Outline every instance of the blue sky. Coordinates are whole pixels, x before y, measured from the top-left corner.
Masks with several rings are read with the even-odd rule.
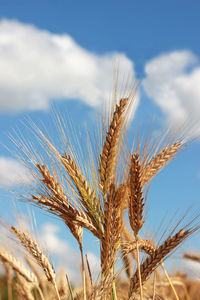
[[[200,21],[199,17],[200,5],[199,1],[61,1],[4,1],[0,0],[0,143],[9,146],[8,133],[18,126],[23,133],[24,128],[21,122],[28,117],[38,124],[45,123],[51,133],[55,134],[51,120],[51,108],[52,104],[58,111],[69,113],[77,130],[87,123],[89,128],[95,127],[96,115],[99,111],[102,103],[112,91],[113,75],[113,62],[118,61],[122,75],[129,73],[139,82],[138,104],[134,118],[130,125],[129,137],[133,136],[139,127],[142,134],[152,119],[155,120],[155,129],[160,130],[167,124],[179,124],[183,118],[190,127],[185,134],[194,138],[200,134],[200,44],[199,35]],[[153,181],[149,195],[149,222],[154,229],[158,227],[163,216],[167,213],[170,217],[176,210],[184,211],[192,204],[199,205],[200,179],[200,161],[199,157],[200,143],[197,141],[188,147],[168,166]],[[4,146],[0,146],[0,195],[1,215],[12,219],[12,210],[14,198],[8,192],[18,173],[22,173],[22,179],[26,179],[25,173]],[[76,244],[62,224],[62,223],[35,209],[39,226],[44,236],[48,236],[48,223],[53,222],[52,235],[46,240],[54,255],[61,256]],[[97,244],[94,239],[90,240],[86,234],[86,248],[94,254]],[[55,243],[61,243],[62,253],[56,253]],[[192,245],[199,244],[193,239]]]

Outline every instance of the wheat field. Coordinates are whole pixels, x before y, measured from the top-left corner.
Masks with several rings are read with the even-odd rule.
[[[183,274],[177,273],[170,277],[165,269],[164,262],[187,239],[194,233],[199,230],[199,220],[197,216],[185,223],[183,219],[174,224],[174,228],[162,238],[152,239],[150,233],[143,237],[147,213],[148,192],[153,179],[188,143],[187,139],[176,134],[169,135],[164,132],[154,140],[148,134],[144,142],[139,137],[133,137],[136,141],[131,151],[127,143],[126,135],[130,121],[131,107],[134,103],[135,91],[133,87],[125,96],[119,98],[115,94],[109,113],[105,113],[95,142],[87,141],[89,160],[84,161],[71,141],[67,141],[67,135],[63,126],[59,125],[60,133],[66,141],[65,151],[61,151],[59,146],[50,141],[45,133],[35,126],[35,134],[43,149],[40,153],[33,144],[19,139],[13,142],[17,145],[17,154],[22,164],[27,168],[33,179],[33,185],[25,188],[22,196],[23,200],[39,207],[60,218],[66,225],[77,242],[80,250],[82,286],[78,288],[72,286],[66,273],[57,275],[52,264],[37,240],[28,230],[7,224],[6,229],[16,242],[20,243],[24,257],[23,261],[8,251],[6,247],[0,246],[0,259],[5,272],[5,277],[0,289],[1,299],[40,299],[44,300],[48,299],[91,299],[119,299],[200,299],[197,292],[200,287],[198,281],[191,281]],[[100,253],[101,271],[98,278],[94,280],[90,267],[84,252],[83,231],[88,230],[99,241]],[[183,258],[199,261],[199,257],[186,252]],[[122,279],[121,274],[125,274],[126,279]],[[117,268],[120,260],[121,266]],[[3,285],[7,287],[5,292]]]

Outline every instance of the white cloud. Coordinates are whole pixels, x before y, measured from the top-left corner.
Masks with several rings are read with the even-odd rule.
[[[47,223],[43,225],[42,230],[42,238],[45,242],[48,248],[48,251],[53,254],[60,256],[65,255],[63,254],[69,253],[71,249],[70,248],[66,242],[60,239],[58,235],[59,229],[60,228],[55,225],[50,223]]]
[[[198,60],[192,52],[188,51],[177,51],[166,54],[164,54],[155,58],[148,62],[145,67],[146,77],[143,81],[143,87],[147,94],[161,109],[170,123],[180,123],[184,121],[189,126],[188,134],[195,135],[200,133],[200,68],[197,64]]]
[[[191,277],[196,277],[194,278],[199,280],[200,276],[200,263],[198,262],[197,262],[190,260],[185,259],[184,264],[182,264],[182,267],[187,274]]]
[[[31,181],[30,175],[28,173],[25,168],[19,162],[14,159],[5,157],[0,157],[0,188],[2,188],[10,186],[16,186],[19,184],[29,184]]]
[[[74,41],[73,38],[66,34],[54,34],[44,30],[41,30],[31,25],[26,25],[14,20],[2,20],[0,23],[0,111],[15,112],[23,110],[43,110],[48,108],[50,100],[63,99],[79,99],[92,106],[100,104],[110,94],[113,76],[113,62],[119,62],[121,74],[127,76],[127,74],[134,76],[134,67],[132,62],[122,53],[111,53],[102,55],[98,55],[83,48]]]

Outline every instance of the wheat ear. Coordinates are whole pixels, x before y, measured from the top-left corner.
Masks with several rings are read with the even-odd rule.
[[[183,258],[198,262],[200,262],[200,255],[196,254],[189,253],[185,253],[183,256]]]
[[[45,255],[36,242],[36,241],[31,238],[28,233],[25,233],[17,229],[17,228],[13,226],[10,228],[12,233],[19,239],[21,243],[24,247],[31,255],[35,260],[37,263],[43,270],[47,279],[52,283],[54,287],[56,292],[57,298],[58,299],[60,300],[60,297],[57,288],[55,280],[55,272],[53,268],[53,267],[49,261],[48,257]]]
[[[62,203],[68,204],[68,199],[61,185],[58,181],[57,176],[56,178],[55,173],[53,177],[51,174],[48,168],[43,164],[36,164],[36,166],[42,176],[40,179],[39,177],[39,179],[48,190],[52,196],[56,198],[56,200],[61,202]]]
[[[126,98],[122,98],[118,106],[117,104],[112,118],[103,148],[100,157],[99,173],[102,189],[104,193],[107,193],[108,191],[113,178],[118,152],[119,152],[117,148],[119,143],[120,138],[120,134],[123,124],[125,120],[125,112],[130,99]]]
[[[146,253],[146,254],[151,255],[153,254],[156,248],[155,247],[151,241],[142,239],[139,239],[138,241],[138,245],[139,249]],[[122,242],[121,247],[123,250],[124,255],[126,255],[130,253],[131,252],[135,252],[137,247],[136,242],[137,241],[132,241],[134,242]]]
[[[142,227],[144,222],[143,219],[144,200],[143,195],[141,181],[141,164],[139,160],[139,155],[140,154],[136,153],[131,157],[131,164],[129,174],[130,193],[129,208],[129,219],[130,225],[132,229],[134,232],[135,237],[138,235],[139,231]]]
[[[121,233],[122,227],[122,216],[123,212],[122,205],[122,199],[121,194],[119,189],[117,192],[115,186],[112,184],[110,187],[110,191],[107,198],[105,205],[104,220],[104,237],[102,241],[101,254],[101,261],[102,273],[105,277],[109,274],[113,266],[114,266],[116,253],[120,246]]]
[[[55,202],[57,205],[57,209],[65,207],[70,207],[69,201],[61,185],[58,181],[56,175],[52,176],[47,168],[43,163],[43,165],[37,164],[37,168],[42,176],[42,177],[38,179],[41,181],[46,188],[44,193],[47,193],[48,197],[51,201],[54,206],[55,206]],[[82,238],[82,227],[77,224],[74,224],[72,220],[67,220],[65,217],[65,222],[80,245]],[[33,199],[37,200],[35,196],[35,199],[33,196]],[[47,205],[47,200],[46,203]]]
[[[103,234],[102,229],[103,228],[102,221],[102,215],[103,215],[100,202],[96,195],[95,191],[93,190],[92,189],[84,176],[79,170],[76,164],[72,159],[70,155],[63,154],[65,155],[62,158],[62,162],[77,190],[80,197],[80,201],[82,205],[86,211],[91,220],[93,224],[97,229],[99,231]]]
[[[144,185],[150,181],[163,167],[167,165],[182,148],[183,147],[183,143],[179,141],[177,141],[170,146],[165,148],[159,152],[156,156],[152,158],[146,166],[145,165],[142,171],[141,181],[142,185]]]
[[[84,212],[73,207],[72,206],[71,204],[67,205],[58,203],[51,198],[41,195],[43,196],[32,195],[33,202],[36,202],[39,206],[44,208],[44,207],[52,213],[61,217],[69,228],[79,243],[81,242],[82,235],[82,231],[81,227],[83,227],[87,229],[93,233],[94,235],[100,239],[102,238],[102,233],[98,231],[91,221],[91,219]]]
[[[11,255],[4,249],[0,246],[0,259],[6,262],[11,266],[13,270],[17,272],[22,276],[29,282],[33,283],[37,283],[37,277],[31,272],[27,269],[25,267],[22,262],[17,259],[13,256]]]
[[[129,172],[130,195],[129,206],[129,222],[131,227],[134,232],[136,243],[136,258],[138,269],[138,275],[140,290],[140,299],[142,300],[143,298],[143,294],[141,277],[140,270],[139,250],[138,239],[138,234],[144,223],[143,218],[144,201],[143,196],[141,181],[141,164],[139,158],[139,153],[136,152],[131,158],[131,164]]]
[[[153,252],[153,254],[148,257],[147,258],[140,267],[141,273],[142,285],[146,281],[149,276],[157,267],[161,262],[164,259],[176,248],[193,232],[197,229],[191,230],[190,229],[185,231],[181,229],[178,233],[171,237],[170,237],[161,245]],[[138,272],[137,270],[131,279],[130,286],[129,300],[130,299],[132,299],[134,293],[138,290],[139,286]]]

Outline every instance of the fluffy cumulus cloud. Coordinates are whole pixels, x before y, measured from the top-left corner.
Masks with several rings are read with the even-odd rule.
[[[0,157],[0,188],[6,188],[10,186],[16,186],[20,184],[29,184],[31,181],[31,179],[28,173],[25,168],[19,162],[14,159],[5,157]]]
[[[80,255],[78,251],[78,246],[77,250],[72,248],[68,243],[66,239],[62,239],[59,235],[59,228],[56,224],[47,223],[42,226],[40,234],[41,239],[45,244],[52,258],[56,262],[58,269],[61,265],[65,269],[70,279],[70,280],[74,281],[81,280],[80,261]],[[91,270],[92,273],[95,279],[97,277],[100,271],[100,261],[98,257],[90,251],[87,255]]]
[[[24,110],[44,110],[48,108],[50,100],[65,99],[79,99],[92,106],[98,105],[103,99],[107,98],[111,91],[113,75],[113,63],[119,63],[120,71],[123,75],[134,75],[134,67],[132,62],[122,53],[110,53],[102,55],[98,55],[83,48],[74,41],[72,37],[66,34],[53,34],[45,30],[41,30],[31,25],[26,25],[14,20],[0,20],[0,111],[13,112]]]
[[[188,133],[192,135],[200,134],[200,68],[197,57],[191,51],[176,51],[166,54],[164,54],[155,58],[148,62],[145,67],[146,77],[143,81],[143,86],[146,93],[161,109],[166,116],[168,121],[172,123],[182,123],[183,121],[188,125],[190,129]]]

